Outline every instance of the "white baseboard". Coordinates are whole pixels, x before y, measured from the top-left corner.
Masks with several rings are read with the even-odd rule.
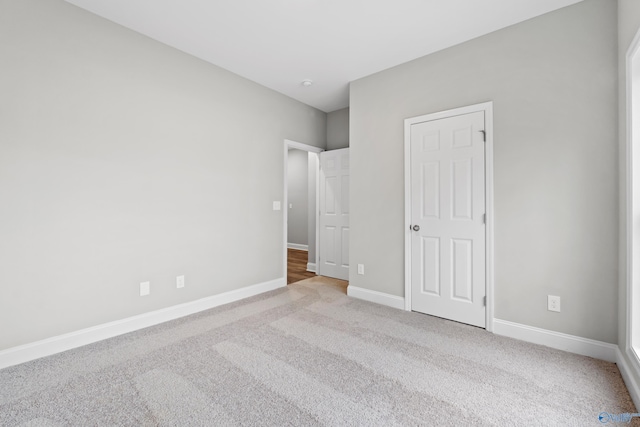
[[[306,268],[308,272],[311,272],[316,273],[316,264],[314,263],[307,263],[307,267]]]
[[[12,348],[0,351],[0,369],[48,356],[75,348],[155,325],[189,315],[286,286],[286,278],[280,278],[271,281],[258,284],[162,309],[92,327]]]
[[[640,390],[631,369],[619,347],[616,350],[616,357],[617,355],[616,363],[620,372],[624,382],[636,407],[636,408],[640,408]]]
[[[520,324],[498,319],[494,319],[494,333],[505,336],[566,351],[615,363],[617,359],[617,345],[566,334]]]
[[[352,297],[398,309],[404,310],[405,306],[404,298],[380,292],[357,287],[349,285],[347,288],[347,295]]]
[[[299,244],[291,243],[287,243],[287,247],[290,249],[302,250],[303,251],[308,251],[308,245]]]

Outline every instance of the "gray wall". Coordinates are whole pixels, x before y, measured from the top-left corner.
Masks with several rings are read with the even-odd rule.
[[[308,153],[305,151],[294,149],[288,151],[288,204],[293,207],[288,207],[288,243],[303,245],[308,245]]]
[[[335,150],[349,147],[349,108],[345,108],[343,109],[334,111],[327,114],[327,150]]]
[[[4,0],[0,2],[0,160],[0,326],[0,350],[122,318],[283,277],[282,211],[272,211],[272,200],[283,200],[283,140],[288,139],[323,147],[326,140],[326,114],[58,0]],[[139,297],[139,282],[151,280],[151,296]],[[186,288],[175,289],[175,276],[186,274]]]
[[[317,173],[319,162],[319,158],[317,154],[313,153],[308,153],[308,225],[307,229],[308,233],[308,244],[309,248],[308,257],[308,263],[315,264],[316,260],[316,212],[317,206],[316,202],[317,182]]]
[[[626,254],[628,239],[626,224],[627,199],[626,194],[627,190],[626,179],[627,172],[626,137],[626,129],[627,125],[626,116],[626,104],[627,100],[626,93],[626,54],[633,39],[640,29],[640,3],[636,0],[618,0],[618,22],[619,36],[618,43],[619,73],[619,128],[620,202],[619,208],[620,216],[620,222],[619,269],[620,273],[618,314],[619,326],[618,343],[622,352],[626,358],[627,334],[626,320],[627,312],[627,265]],[[640,377],[637,372],[632,370],[636,376],[635,380],[640,383]]]
[[[365,263],[365,277],[351,270],[350,285],[400,296],[404,294],[404,210],[403,121],[407,118],[490,100],[494,102],[495,252],[495,314],[496,318],[612,343],[617,343],[618,223],[617,58],[616,2],[604,0],[588,0],[351,83],[350,113],[351,183],[351,264]],[[547,294],[562,296],[562,314],[546,311]]]

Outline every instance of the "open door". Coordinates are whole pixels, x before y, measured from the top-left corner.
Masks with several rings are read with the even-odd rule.
[[[320,229],[319,236],[320,240],[319,244],[320,252],[318,270],[319,275],[348,280],[349,276],[349,148],[329,151],[320,153],[320,216],[319,221]]]

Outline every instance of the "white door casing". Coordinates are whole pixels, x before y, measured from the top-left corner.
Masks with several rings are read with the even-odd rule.
[[[410,149],[410,267],[410,309],[425,313],[481,327],[486,327],[485,297],[486,293],[485,158],[485,111],[478,111],[414,123],[408,126]]]
[[[327,151],[320,153],[320,233],[320,243],[319,275],[348,280],[349,276],[349,148]]]

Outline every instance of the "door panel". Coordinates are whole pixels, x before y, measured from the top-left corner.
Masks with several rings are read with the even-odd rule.
[[[349,197],[350,193],[349,186],[349,175],[343,175],[341,178],[341,207],[343,215],[349,215]]]
[[[439,180],[439,162],[428,162],[421,165],[422,169],[422,181],[423,189],[422,193],[423,207],[422,218],[439,218],[440,207]]]
[[[342,257],[342,266],[348,269],[350,264],[349,263],[349,232],[350,230],[348,226],[347,227],[343,226],[342,231],[341,241],[342,247],[341,251]]]
[[[423,263],[422,268],[422,275],[421,279],[423,284],[422,288],[422,292],[440,296],[440,242],[438,238],[430,237],[420,237],[422,243],[421,248],[422,252],[421,257]]]
[[[452,269],[453,273],[452,282],[452,298],[465,302],[472,302],[472,275],[473,241],[466,239],[452,239]]]
[[[478,326],[485,327],[485,230],[484,217],[485,209],[484,134],[484,111],[411,125],[411,225],[420,227],[418,231],[411,231],[411,305],[413,310]]]
[[[324,258],[324,262],[332,266],[335,266],[337,261],[336,240],[336,226],[325,226],[324,231],[324,239],[321,243],[321,248],[325,250],[322,252],[325,256]]]
[[[320,246],[319,275],[348,280],[349,272],[349,149],[342,149],[320,153]]]
[[[472,164],[470,159],[464,159],[452,162],[452,191],[453,195],[452,200],[452,218],[457,219],[472,220],[472,214],[471,210],[473,202],[472,169]]]
[[[336,215],[336,207],[335,190],[337,187],[337,177],[329,177],[325,179],[325,187],[326,191],[323,198],[325,211],[324,212],[328,215]]]

